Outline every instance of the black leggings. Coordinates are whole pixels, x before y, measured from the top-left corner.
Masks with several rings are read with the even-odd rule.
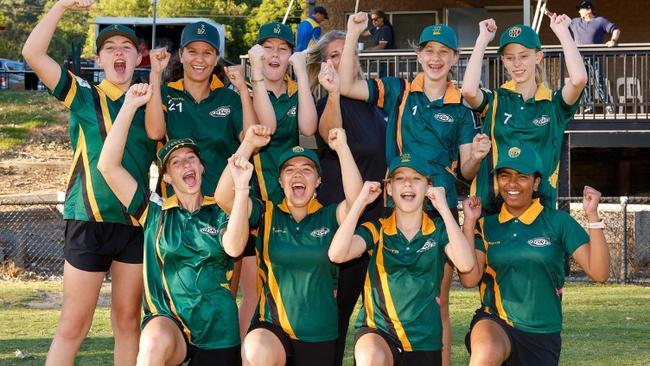
[[[336,342],[335,365],[339,366],[342,365],[345,349],[347,334],[350,318],[359,297],[362,292],[363,288],[369,260],[368,254],[364,253],[361,257],[345,263],[341,264],[339,268],[339,276],[337,292],[338,318],[338,323],[339,335]]]

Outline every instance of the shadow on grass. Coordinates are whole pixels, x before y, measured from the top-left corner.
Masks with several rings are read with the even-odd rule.
[[[22,338],[20,339],[4,339],[0,340],[0,366],[17,365],[43,365],[51,342],[51,338]],[[77,357],[76,365],[91,365],[96,366],[109,365],[113,365],[113,353],[114,341],[112,337],[89,337],[83,343]],[[23,359],[17,358],[15,354],[16,350],[20,350],[27,353],[32,356]]]

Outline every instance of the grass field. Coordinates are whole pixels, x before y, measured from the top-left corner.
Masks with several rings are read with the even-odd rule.
[[[631,285],[568,285],[564,293],[564,313],[565,321],[561,365],[650,365],[650,288]],[[0,365],[42,365],[59,315],[59,309],[51,307],[61,289],[61,282],[24,282],[0,281]],[[109,311],[108,307],[98,307],[94,322],[88,338],[82,346],[77,365],[111,365],[113,341],[110,330]],[[451,312],[453,327],[453,365],[467,365],[468,357],[462,342],[473,312],[477,306],[477,295],[475,290],[453,289],[451,296]],[[14,355],[17,349],[30,354],[29,358],[19,359]],[[352,365],[352,359],[349,353],[345,365]],[[353,340],[349,336],[348,345]]]
[[[66,120],[63,114],[65,110],[61,103],[47,93],[43,92],[2,91],[0,94],[0,152],[7,150],[23,142],[29,135],[31,130],[54,123],[61,123]]]

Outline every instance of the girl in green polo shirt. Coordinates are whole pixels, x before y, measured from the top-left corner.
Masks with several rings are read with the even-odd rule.
[[[432,187],[432,182],[426,174],[426,166],[415,155],[405,154],[391,161],[386,189],[395,204],[394,212],[387,218],[364,223],[355,231],[359,219],[366,206],[374,201],[381,193],[380,183],[367,181],[334,237],[328,255],[333,262],[341,263],[360,256],[366,251],[372,251],[364,288],[364,302],[357,321],[355,341],[355,360],[357,365],[442,365],[442,326],[440,312],[440,292],[445,264],[448,259],[462,272],[469,272],[474,266],[476,261],[473,249],[463,234],[446,202],[444,187]],[[439,213],[439,217],[432,218],[424,212],[424,204],[427,197]]]
[[[599,282],[605,282],[609,274],[609,251],[603,232],[604,223],[598,216],[599,191],[586,186],[584,190],[583,206],[589,226],[589,234],[568,214],[546,205],[540,194],[541,183],[546,177],[542,174],[543,164],[534,148],[526,145],[515,145],[501,149],[495,172],[499,194],[500,212],[480,219],[481,203],[464,208],[464,218],[468,229],[478,221],[476,241],[477,266],[470,273],[460,273],[461,283],[466,287],[473,287],[480,283],[481,308],[475,312],[465,343],[471,354],[470,365],[557,365],[560,359],[562,318],[561,302],[565,275],[565,257],[570,255],[589,277]],[[469,240],[474,234],[469,230],[464,231]]]
[[[154,140],[192,138],[203,151],[202,158],[207,168],[203,181],[202,192],[206,195],[212,195],[219,178],[226,165],[227,158],[233,154],[239,145],[241,131],[257,122],[249,93],[243,77],[243,68],[239,66],[226,67],[225,72],[239,93],[227,88],[215,74],[219,61],[220,34],[212,24],[201,21],[184,26],[181,34],[180,47],[176,64],[171,68],[181,68],[181,78],[176,78],[171,74],[171,80],[163,85],[162,78],[171,56],[164,47],[150,51],[151,69],[149,80],[154,89],[154,94],[146,106],[145,121],[148,136]],[[166,184],[161,183],[162,195],[167,197]]]
[[[278,160],[280,155],[299,143],[299,134],[311,137],[317,130],[317,115],[313,98],[310,92],[309,81],[306,68],[305,54],[301,52],[293,53],[295,38],[290,28],[283,23],[273,22],[262,26],[259,31],[256,44],[248,52],[251,69],[251,81],[253,85],[253,104],[260,124],[270,128],[272,135],[270,143],[254,156],[254,161],[260,198],[278,204],[284,199],[283,191],[278,182],[279,174]],[[288,68],[291,64],[296,81],[292,80],[288,73]]]
[[[313,151],[296,146],[284,152],[278,159],[280,181],[285,197],[279,205],[268,200],[251,212],[263,212],[256,248],[259,271],[258,281],[260,288],[258,307],[250,329],[243,343],[242,353],[245,365],[315,365],[332,366],[334,359],[335,343],[338,336],[336,292],[337,280],[337,266],[330,261],[327,254],[331,239],[339,224],[345,217],[353,199],[358,195],[362,185],[362,181],[342,128],[330,130],[328,144],[340,157],[345,200],[339,203],[326,206],[321,205],[315,197],[316,188],[321,184],[319,160]],[[226,171],[222,176],[216,195],[218,204],[228,213],[232,204],[233,194],[239,188],[220,184],[231,180]],[[255,147],[249,145],[248,134],[234,159],[247,161]],[[266,126],[254,126],[250,129],[261,139],[271,133]]]
[[[555,207],[557,196],[557,179],[565,129],[574,116],[582,92],[588,80],[583,61],[569,30],[570,18],[566,15],[552,14],[549,26],[560,42],[564,53],[563,58],[569,77],[562,88],[552,91],[546,87],[541,64],[544,56],[538,35],[531,27],[524,25],[515,25],[502,32],[499,44],[499,53],[510,80],[494,90],[479,89],[485,49],[495,36],[498,27],[492,18],[479,23],[480,32],[465,72],[462,91],[465,103],[473,109],[481,112],[484,118],[483,131],[491,140],[491,152],[483,161],[470,191],[481,198],[484,210],[490,214],[500,209],[493,204],[498,193],[493,169],[502,148],[513,144],[524,143],[531,145],[540,153],[543,163],[542,175],[546,178],[540,184],[540,192],[549,207]]]
[[[158,164],[162,177],[174,190],[174,196],[160,198],[156,193],[148,194],[147,186],[140,185],[122,165],[125,141],[136,110],[147,102],[153,92],[148,84],[136,84],[129,89],[125,101],[107,138],[98,163],[98,168],[115,194],[132,215],[138,219],[145,231],[144,260],[144,316],[138,356],[138,365],[177,365],[189,360],[189,365],[241,365],[241,357],[236,304],[231,294],[229,281],[233,267],[233,258],[242,254],[249,233],[248,216],[248,189],[236,189],[232,207],[228,217],[219,209],[213,197],[203,195],[201,189],[202,178],[205,170],[198,145],[191,139],[171,139],[158,152]],[[245,162],[239,165],[229,164],[227,170],[236,187],[248,187],[253,170],[252,164]]]
[[[96,167],[106,135],[124,101],[124,95],[131,84],[134,72],[142,57],[137,48],[138,39],[133,29],[123,25],[108,25],[100,29],[96,39],[96,60],[105,78],[98,83],[87,80],[58,64],[47,52],[59,22],[66,12],[70,16],[85,17],[96,0],[60,0],[55,2],[34,28],[25,43],[21,53],[25,60],[47,88],[70,111],[68,128],[73,157],[67,184],[63,216],[66,226],[65,233],[63,275],[63,304],[60,318],[47,355],[46,365],[72,365],[80,346],[90,330],[97,301],[106,273],[110,271],[112,283],[111,325],[115,339],[114,364],[135,364],[138,344],[142,282],[142,256],[143,232],[136,219],[129,214],[108,186]],[[123,163],[133,177],[141,184],[147,184],[150,164],[154,160],[156,143],[147,138],[143,123],[143,109],[135,114],[135,122],[130,129]]]

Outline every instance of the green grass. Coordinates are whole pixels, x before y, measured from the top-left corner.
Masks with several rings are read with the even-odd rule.
[[[0,94],[0,152],[11,148],[24,142],[30,135],[33,130],[52,124],[66,123],[67,114],[61,103],[47,93],[30,91],[26,92],[14,91],[2,91]]]
[[[648,341],[650,322],[650,288],[631,285],[568,285],[564,293],[564,326],[561,365],[605,365],[649,365],[650,349]],[[46,293],[61,291],[61,282],[28,282],[0,281],[0,365],[42,365],[59,316],[59,309],[31,309],[26,303],[44,298]],[[467,365],[468,357],[463,342],[472,314],[477,307],[478,296],[476,290],[453,289],[451,296],[451,313],[453,328],[452,365]],[[112,341],[108,308],[98,308],[89,337],[82,346],[78,359],[78,365],[112,365]],[[352,349],[353,328],[348,336],[348,351],[345,364],[352,365]],[[22,360],[15,358],[15,349],[29,352],[34,357]]]

